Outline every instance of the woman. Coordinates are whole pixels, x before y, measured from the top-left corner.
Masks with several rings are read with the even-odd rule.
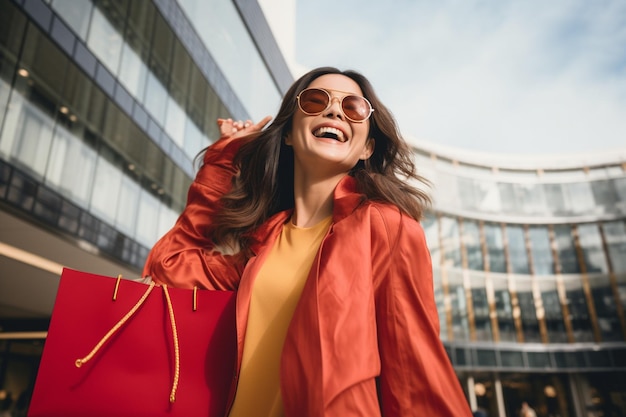
[[[470,410],[438,336],[438,318],[433,295],[431,263],[423,232],[418,222],[428,197],[409,183],[418,180],[409,148],[400,136],[393,117],[376,96],[368,80],[356,72],[321,67],[304,75],[289,89],[273,122],[263,131],[269,117],[257,124],[220,120],[222,137],[205,151],[203,165],[189,191],[187,206],[175,225],[152,249],[143,274],[167,285],[237,291],[238,360],[229,407],[229,417],[248,416],[471,416]]]

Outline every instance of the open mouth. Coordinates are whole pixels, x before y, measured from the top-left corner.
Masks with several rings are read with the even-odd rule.
[[[313,132],[313,136],[320,138],[326,138],[336,140],[343,143],[347,141],[342,131],[338,129],[331,127],[321,127]]]

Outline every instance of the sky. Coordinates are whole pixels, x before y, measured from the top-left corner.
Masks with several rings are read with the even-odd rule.
[[[626,0],[387,0],[295,0],[295,6],[283,8],[296,19],[282,19],[282,27],[295,33],[291,40],[281,43],[296,78],[308,69],[327,65],[359,71],[370,79],[378,95],[395,116],[405,137],[468,150],[517,154],[566,154],[593,151],[624,150],[626,146]]]

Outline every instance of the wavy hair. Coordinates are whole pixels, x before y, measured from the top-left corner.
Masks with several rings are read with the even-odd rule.
[[[233,188],[221,198],[222,208],[214,220],[215,228],[213,239],[216,244],[238,247],[245,251],[250,247],[249,233],[262,224],[270,217],[280,211],[294,208],[294,156],[292,147],[285,145],[284,138],[292,130],[293,116],[297,109],[296,96],[318,77],[328,74],[338,74],[346,76],[356,82],[375,110],[370,117],[369,137],[375,141],[373,154],[366,161],[360,160],[348,173],[356,179],[358,191],[368,199],[392,204],[417,221],[421,218],[424,208],[432,202],[426,193],[410,184],[412,180],[428,185],[426,180],[417,174],[410,147],[402,137],[392,114],[380,101],[369,81],[361,74],[353,70],[341,71],[332,67],[321,67],[307,73],[294,82],[285,95],[277,115],[269,126],[257,135],[245,138],[233,162],[239,170],[239,174],[233,178]]]

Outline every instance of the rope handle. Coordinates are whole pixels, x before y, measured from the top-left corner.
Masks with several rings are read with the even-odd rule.
[[[145,301],[157,283],[152,281],[147,289],[134,306],[109,330],[86,356],[75,361],[75,366],[79,368],[92,359],[107,341],[132,317]],[[171,326],[172,327],[175,361],[175,367],[173,380],[169,398],[170,403],[174,403],[176,398],[176,393],[178,386],[180,375],[180,359],[179,342],[176,323],[173,306],[166,286],[162,285],[167,304]],[[114,291],[113,300],[116,301],[121,275],[117,279],[116,285]]]

